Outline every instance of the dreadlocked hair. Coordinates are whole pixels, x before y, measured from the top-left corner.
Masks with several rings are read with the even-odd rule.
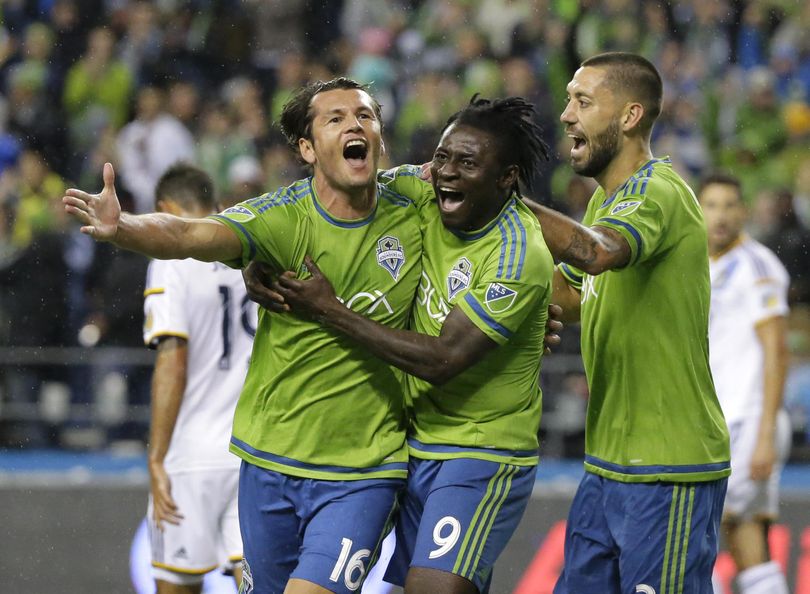
[[[518,177],[526,189],[531,191],[535,174],[538,170],[541,162],[549,160],[550,149],[542,137],[542,129],[536,121],[536,112],[533,104],[520,97],[510,97],[493,100],[482,98],[476,93],[465,108],[450,116],[442,132],[452,124],[467,125],[491,134],[497,141],[500,162],[504,164],[517,164],[519,172]],[[519,188],[516,182],[515,191],[519,194]]]

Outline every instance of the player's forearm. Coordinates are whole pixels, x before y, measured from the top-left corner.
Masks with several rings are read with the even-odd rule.
[[[464,363],[458,360],[440,338],[405,330],[395,329],[376,322],[338,303],[326,311],[321,321],[360,344],[375,356],[392,365],[410,374],[437,385],[443,384],[457,374]]]
[[[148,455],[150,462],[162,463],[168,450],[178,415],[186,385],[187,345],[182,339],[168,338],[161,343],[152,378],[151,416]]]
[[[570,285],[559,271],[555,267],[552,283],[552,302],[560,306],[563,311],[559,321],[570,323],[580,322],[581,297],[580,293]]]
[[[241,254],[241,244],[235,234],[222,224],[209,219],[187,219],[163,213],[136,215],[122,212],[116,233],[112,242],[119,247],[144,254],[155,259],[179,259],[192,258],[204,261],[219,261],[237,259]]]
[[[763,327],[758,328],[758,334],[763,347],[763,367],[764,371],[762,412],[759,430],[760,439],[773,439],[775,434],[778,411],[782,408],[784,386],[787,374],[789,357],[786,341],[786,319],[781,317],[767,321]]]
[[[611,234],[605,234],[606,229],[595,227],[587,227],[554,210],[531,201],[524,199],[525,204],[530,208],[540,223],[545,241],[552,255],[556,260],[568,263],[589,274],[596,275],[611,269],[623,266],[627,263],[629,254],[625,254],[625,247]]]

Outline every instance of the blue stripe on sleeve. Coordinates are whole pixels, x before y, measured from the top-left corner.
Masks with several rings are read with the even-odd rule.
[[[500,324],[487,313],[469,292],[465,294],[464,298],[467,303],[484,322],[491,328],[507,339],[511,338],[512,332]]]
[[[567,263],[562,263],[561,266],[567,276],[572,280],[577,283],[582,283],[583,279],[583,275],[577,274]]]
[[[593,224],[597,225],[601,222],[607,222],[625,228],[632,236],[635,240],[637,245],[637,252],[634,261],[638,259],[641,255],[643,245],[640,233],[631,225],[625,221],[620,220],[613,218],[601,218]]]
[[[507,215],[504,218],[509,228],[510,234],[510,252],[506,278],[509,279],[513,278],[513,269],[515,262],[517,238],[517,233],[514,224],[506,212]]]
[[[503,267],[505,256],[506,248],[508,242],[505,229],[502,221],[498,221],[498,227],[501,233],[502,242],[501,243],[501,250],[500,252],[498,268],[496,276],[498,278],[502,278],[503,272]]]
[[[238,228],[247,240],[249,245],[249,252],[248,259],[249,261],[254,259],[256,252],[256,247],[254,241],[252,237],[245,227],[241,224],[227,217],[217,214],[215,215],[210,215],[215,219],[220,219],[226,221],[231,224]]]
[[[520,254],[515,279],[520,280],[526,253],[526,245],[527,241],[526,236],[526,230],[521,220],[517,211],[512,207],[510,211],[515,220],[515,221],[520,233]]]

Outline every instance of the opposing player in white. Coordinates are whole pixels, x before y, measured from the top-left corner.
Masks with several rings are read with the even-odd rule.
[[[770,524],[777,518],[779,477],[788,453],[790,436],[789,420],[781,405],[788,360],[786,343],[788,274],[774,253],[742,232],[746,214],[738,179],[717,173],[704,180],[699,195],[708,230],[712,292],[709,329],[710,363],[719,399],[730,430],[732,475],[729,480],[724,509],[723,528],[726,545],[738,568],[737,584],[740,594],[788,594],[786,581],[777,563],[770,561],[767,536]]]
[[[234,409],[244,381],[257,322],[255,305],[247,299],[240,272],[220,264],[189,260],[152,260],[146,276],[144,342],[158,351],[153,377],[151,421],[148,461],[151,482],[148,511],[153,573],[159,594],[200,594],[204,574],[218,568],[233,570],[238,585],[242,552],[237,505],[240,460],[228,451]],[[191,165],[179,164],[166,171],[156,187],[156,210],[184,217],[201,217],[216,212],[213,186],[207,174]]]

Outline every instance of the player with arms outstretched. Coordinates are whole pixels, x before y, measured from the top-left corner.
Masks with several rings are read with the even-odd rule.
[[[729,480],[722,525],[726,544],[738,568],[737,583],[741,594],[788,594],[786,580],[778,564],[770,560],[768,541],[769,526],[778,516],[779,478],[788,454],[790,442],[790,422],[782,405],[783,389],[788,366],[787,329],[789,275],[773,252],[743,233],[746,214],[740,182],[734,177],[718,173],[704,178],[698,196],[707,221],[712,291],[709,330],[710,360],[714,381],[730,432],[732,474]]]
[[[662,104],[662,81],[654,66],[641,56],[619,52],[599,55],[584,61],[567,87],[568,103],[560,118],[574,144],[569,157],[575,173],[594,178],[599,184],[580,224],[548,208],[533,204],[552,254],[564,263],[555,270],[554,302],[562,305],[569,317],[582,321],[582,353],[590,390],[586,427],[585,473],[570,510],[566,534],[564,570],[555,588],[555,594],[648,592],[710,594],[723,500],[730,471],[728,433],[711,379],[707,341],[710,289],[706,232],[701,210],[692,191],[672,168],[669,159],[652,157],[649,136]]]
[[[232,569],[238,585],[241,575],[242,548],[237,511],[239,459],[228,451],[234,409],[246,375],[256,324],[256,306],[247,299],[240,273],[220,264],[186,260],[153,260],[149,265],[145,293],[144,342],[158,351],[153,378],[148,464],[151,482],[148,513],[153,573],[159,594],[199,594],[204,575],[220,566]],[[156,187],[156,210],[186,218],[203,217],[216,212],[213,183],[206,173],[190,165],[177,164],[162,175]]]
[[[250,367],[235,413],[230,449],[243,459],[239,488],[239,513],[245,557],[242,591],[259,594],[346,593],[357,591],[385,533],[407,473],[402,374],[345,339],[315,323],[261,309]],[[95,195],[71,189],[63,199],[67,211],[82,221],[84,233],[157,258],[187,258],[222,262],[239,268],[254,259],[303,273],[304,256],[309,253],[322,270],[337,281],[335,289],[346,304],[380,322],[401,328],[406,325],[421,271],[421,237],[418,216],[411,201],[384,189],[377,179],[377,166],[382,148],[379,105],[357,82],[342,78],[303,86],[284,108],[280,124],[291,145],[312,170],[314,176],[232,207],[214,217],[187,220],[162,214],[136,216],[119,211],[111,164],[104,167],[104,191]]]

